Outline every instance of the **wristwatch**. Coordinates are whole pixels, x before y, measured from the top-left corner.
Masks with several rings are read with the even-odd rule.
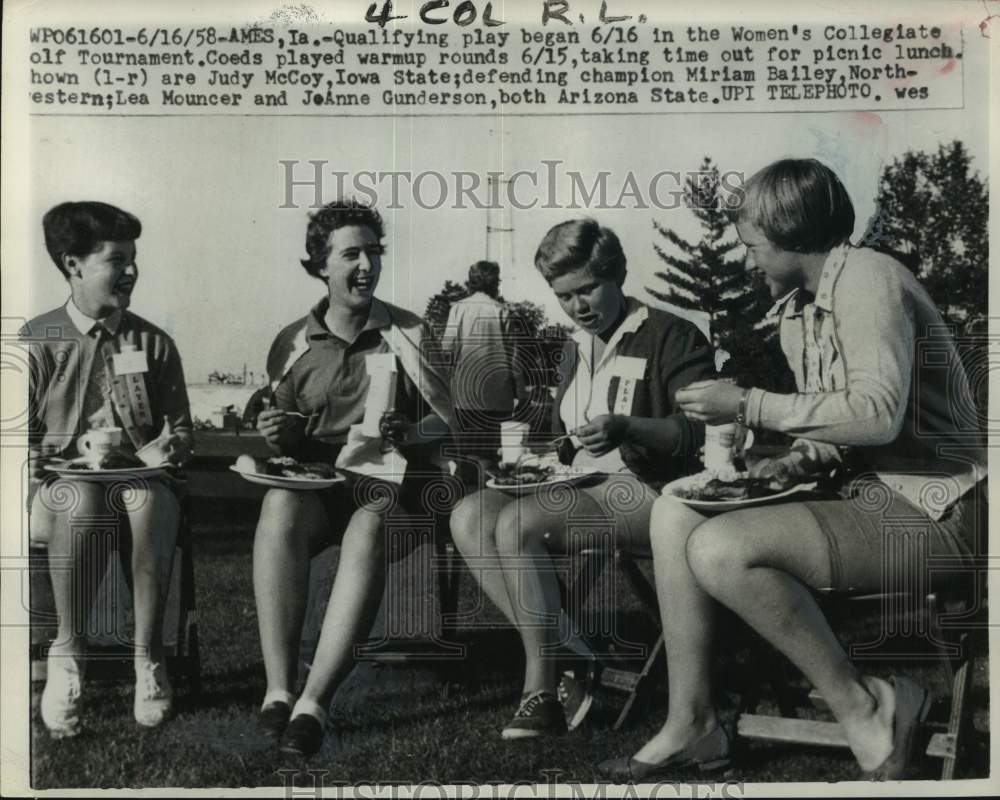
[[[735,421],[738,425],[747,426],[747,422],[746,415],[748,398],[751,390],[749,389],[745,389],[739,401]]]

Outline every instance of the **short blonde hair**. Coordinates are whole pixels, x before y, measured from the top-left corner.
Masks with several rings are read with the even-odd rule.
[[[854,228],[855,216],[853,204],[841,181],[831,169],[815,159],[783,159],[773,163],[754,174],[743,186],[742,202],[728,212],[734,224],[748,223],[761,230],[770,242],[787,251],[807,253],[825,252],[849,240]]]
[[[549,230],[538,247],[535,258],[535,266],[549,283],[564,274],[586,267],[596,278],[623,283],[626,275],[626,259],[619,240],[614,232],[591,219],[578,219],[560,223]]]

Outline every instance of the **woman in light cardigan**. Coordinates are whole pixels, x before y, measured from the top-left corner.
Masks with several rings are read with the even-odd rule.
[[[935,577],[927,558],[963,565],[975,551],[986,459],[974,424],[975,406],[954,343],[946,336],[936,307],[912,274],[893,258],[847,243],[855,222],[852,203],[835,173],[815,160],[785,160],[772,164],[748,180],[744,203],[733,215],[750,267],[761,270],[777,302],[782,347],[796,377],[798,393],[785,395],[710,381],[695,383],[678,393],[678,403],[691,418],[715,425],[734,421],[799,437],[783,455],[757,463],[752,472],[781,489],[836,470],[857,476],[843,481],[835,495],[730,512],[709,518],[666,495],[658,499],[652,515],[651,536],[669,671],[669,710],[662,729],[633,756],[603,762],[601,772],[619,781],[652,780],[684,768],[719,767],[729,762],[730,740],[714,709],[710,679],[715,601],[729,607],[802,670],[839,720],[850,747],[867,778],[897,779],[903,776],[916,728],[930,704],[927,692],[902,676],[888,681],[863,674],[853,665],[818,607],[813,590],[885,591]]]

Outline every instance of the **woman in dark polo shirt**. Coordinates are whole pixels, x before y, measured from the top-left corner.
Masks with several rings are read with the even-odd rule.
[[[703,438],[703,427],[682,415],[673,400],[680,387],[715,374],[713,350],[705,338],[692,324],[626,296],[622,290],[627,262],[616,234],[591,219],[567,221],[550,230],[540,244],[534,261],[569,317],[579,326],[568,342],[560,367],[560,381],[554,409],[553,436],[570,431],[575,435],[560,455],[564,462],[596,468],[603,476],[585,484],[516,497],[489,488],[465,498],[452,515],[452,536],[489,597],[519,630],[525,652],[526,667],[521,704],[502,734],[505,739],[532,738],[566,732],[567,720],[557,695],[557,674],[553,651],[560,641],[556,625],[538,623],[559,613],[559,591],[549,552],[571,553],[580,537],[574,534],[573,519],[600,520],[609,547],[644,555],[649,554],[649,513],[663,483],[696,468],[695,454]],[[576,533],[591,534],[593,525]],[[580,721],[571,714],[570,725]]]
[[[327,296],[304,317],[278,334],[267,360],[276,407],[260,412],[257,426],[274,452],[303,461],[334,462],[353,476],[348,482],[320,491],[269,490],[264,499],[254,541],[254,585],[267,686],[258,721],[285,753],[309,757],[318,751],[322,743],[327,711],[336,690],[354,666],[354,648],[368,636],[383,593],[387,555],[385,543],[387,517],[426,506],[420,494],[428,480],[440,475],[427,450],[453,423],[446,378],[435,371],[424,354],[425,323],[411,313],[373,297],[381,272],[383,225],[376,210],[353,202],[334,202],[313,213],[307,229],[305,269],[327,285]],[[316,650],[304,688],[296,698],[299,646],[305,613],[310,557],[334,541],[341,545],[340,558]],[[396,474],[401,462],[385,451],[383,439],[366,435],[362,426],[371,380],[367,359],[386,357],[397,373],[394,413],[382,430],[405,458],[405,473]]]

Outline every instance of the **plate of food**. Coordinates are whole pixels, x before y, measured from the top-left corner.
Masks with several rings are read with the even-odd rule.
[[[518,493],[563,483],[580,481],[601,473],[599,469],[592,467],[575,467],[562,464],[555,461],[532,458],[514,463],[501,463],[486,482],[487,488]]]
[[[327,462],[300,462],[293,458],[285,456],[266,458],[257,458],[247,455],[241,455],[230,469],[249,482],[273,488],[308,490],[324,489],[347,480]]]
[[[96,463],[84,457],[62,460],[55,460],[43,468],[48,471],[70,480],[96,481],[108,481],[123,480],[131,477],[148,479],[161,475],[167,470],[167,465],[148,466],[134,454],[124,450],[114,449],[102,456]]]
[[[677,479],[664,486],[663,493],[672,496],[696,510],[720,512],[769,503],[813,490],[817,486],[815,482],[797,484],[785,490],[776,490],[768,486],[768,480],[750,478],[747,472],[721,476],[715,471],[706,471]]]

